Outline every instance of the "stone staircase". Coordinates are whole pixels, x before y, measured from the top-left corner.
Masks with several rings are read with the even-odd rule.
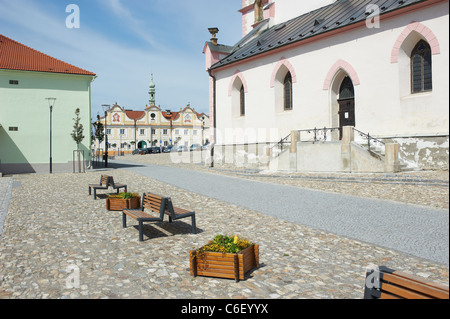
[[[411,168],[398,157],[398,144],[387,144],[369,135],[359,131],[352,127],[343,127],[343,140],[337,140],[336,135],[336,128],[330,129],[317,129],[297,131],[292,131],[290,135],[283,139],[277,144],[271,148],[270,155],[269,170],[274,171],[299,171],[322,172],[396,172],[412,170]],[[310,134],[306,139],[300,136],[301,131]],[[329,134],[335,131],[333,136]],[[309,138],[313,133],[313,139]]]

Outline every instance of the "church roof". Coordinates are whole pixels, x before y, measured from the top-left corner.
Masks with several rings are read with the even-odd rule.
[[[228,56],[214,64],[210,69],[214,69],[240,61],[295,43],[299,43],[341,28],[365,21],[372,12],[367,12],[367,5],[377,5],[380,12],[380,16],[428,0],[339,0],[334,3],[302,15],[264,30],[262,23],[259,30],[253,30],[253,34],[247,36],[242,39],[233,47],[232,51]]]
[[[77,67],[47,55],[22,44],[0,34],[0,69],[43,72],[58,73],[82,75],[95,76],[95,74],[89,71]]]

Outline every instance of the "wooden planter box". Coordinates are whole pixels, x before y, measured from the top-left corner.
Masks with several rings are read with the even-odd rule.
[[[255,244],[247,248],[236,254],[230,253],[204,252],[192,251],[190,253],[190,272],[194,277],[199,276],[215,277],[233,279],[237,282],[240,280],[244,280],[245,274],[254,268],[259,268],[259,246]]]
[[[107,210],[112,211],[121,211],[125,209],[136,209],[140,208],[141,202],[141,197],[139,196],[140,197],[135,197],[130,199],[112,198],[107,198],[106,201],[106,206]]]

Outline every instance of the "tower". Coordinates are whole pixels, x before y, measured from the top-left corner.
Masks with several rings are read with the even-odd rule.
[[[155,85],[153,81],[153,73],[151,76],[150,90],[149,88],[150,101],[149,99],[150,104],[149,104],[150,106],[155,105],[155,95],[156,91],[155,89]]]

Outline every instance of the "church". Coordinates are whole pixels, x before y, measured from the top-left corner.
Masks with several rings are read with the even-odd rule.
[[[316,1],[282,0],[243,0],[239,12],[242,16],[242,39],[234,44],[220,44],[219,27],[209,28],[213,38],[206,43],[203,50],[210,87],[210,115],[214,128],[211,132],[215,147],[216,162],[227,158],[224,154],[232,152],[231,161],[236,161],[236,154],[244,152],[249,158],[258,158],[263,162],[278,160],[278,168],[301,171],[371,171],[369,163],[364,169],[350,168],[342,158],[346,144],[353,149],[349,153],[357,152],[358,143],[369,149],[369,157],[374,155],[375,144],[381,144],[380,148],[393,149],[398,166],[409,169],[448,169],[449,145],[449,0],[320,0]],[[322,152],[324,147],[335,148],[337,164],[324,162],[325,157],[334,158]],[[286,163],[281,165],[281,158],[287,147],[290,154],[286,156]]]

